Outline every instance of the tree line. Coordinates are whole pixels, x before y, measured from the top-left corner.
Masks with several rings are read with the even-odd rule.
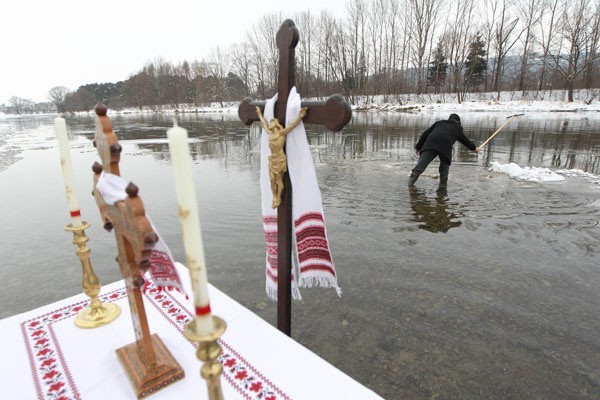
[[[341,92],[352,104],[358,97],[382,95],[385,99],[398,94],[454,93],[459,102],[470,92],[518,91],[524,94],[564,88],[573,102],[573,90],[600,87],[600,0],[348,0],[342,13],[304,11],[291,16],[300,32],[300,40],[296,48],[296,84],[304,97],[322,97]],[[61,86],[51,89],[48,97],[60,111],[86,111],[92,109],[98,100],[113,108],[194,105],[239,100],[247,96],[264,99],[270,97],[276,90],[278,51],[274,37],[284,18],[279,12],[263,15],[246,33],[246,41],[225,48],[215,47],[205,59],[174,63],[160,58],[150,61],[126,80],[115,83],[85,84],[73,92]]]

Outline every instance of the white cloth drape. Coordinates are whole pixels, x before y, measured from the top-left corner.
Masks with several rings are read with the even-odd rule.
[[[292,186],[293,245],[292,270],[292,294],[294,299],[302,299],[298,288],[317,286],[335,288],[337,294],[341,296],[341,290],[338,285],[336,271],[332,259],[327,238],[320,191],[314,166],[303,123],[302,122],[287,135],[286,148],[288,170]],[[263,224],[267,251],[266,260],[266,290],[269,297],[276,298],[277,292],[277,210],[272,208],[272,194],[269,176],[269,157],[270,153],[268,134],[263,128],[261,139],[261,168],[260,181]],[[289,93],[286,112],[286,126],[297,119],[301,108],[301,99],[294,86]],[[268,124],[274,117],[274,106],[277,99],[277,94],[265,104],[264,119]]]
[[[175,289],[183,292],[181,280],[174,265],[175,263],[168,247],[159,234],[157,230],[146,214],[154,232],[158,237],[158,241],[155,243],[151,253],[149,273],[152,281],[158,288]],[[96,187],[104,199],[105,203],[114,205],[119,201],[124,200],[127,196],[126,189],[128,182],[118,175],[102,172],[98,180]]]

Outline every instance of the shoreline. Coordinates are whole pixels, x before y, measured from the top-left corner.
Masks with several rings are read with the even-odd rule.
[[[406,112],[410,113],[429,112],[488,112],[492,113],[501,112],[522,113],[526,112],[553,113],[600,113],[600,89],[575,90],[575,100],[571,102],[566,101],[566,90],[550,90],[530,93],[500,92],[465,93],[463,101],[459,102],[456,94],[443,93],[439,94],[411,94],[399,95],[355,96],[351,108],[353,112]],[[182,104],[175,106],[158,105],[152,106],[145,106],[141,109],[128,107],[117,110],[109,107],[108,112],[116,115],[139,114],[219,114],[226,113],[237,114],[241,101],[213,102],[204,105]],[[0,112],[0,118],[37,115],[57,115],[54,113],[20,114],[5,114]],[[94,109],[88,111],[68,112],[67,115],[95,115]],[[306,101],[325,101],[330,97],[313,97],[302,99]]]

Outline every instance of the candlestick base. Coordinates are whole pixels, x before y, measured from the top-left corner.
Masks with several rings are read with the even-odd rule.
[[[90,249],[86,246],[89,240],[84,231],[91,225],[83,221],[81,226],[74,227],[69,223],[65,228],[65,230],[73,233],[74,237],[73,242],[77,248],[76,253],[79,257],[81,262],[83,275],[82,282],[83,291],[91,300],[90,305],[81,311],[75,318],[75,325],[81,328],[96,328],[107,324],[113,321],[119,316],[121,311],[119,306],[113,303],[103,303],[98,297],[100,290],[100,282],[92,267],[90,256]]]
[[[200,370],[202,376],[207,382],[209,400],[223,400],[223,395],[220,380],[223,370],[222,365],[217,361],[219,356],[221,355],[222,349],[217,340],[226,331],[226,324],[224,320],[214,315],[212,316],[214,328],[212,332],[204,333],[197,333],[195,329],[195,319],[188,324],[183,332],[185,337],[189,340],[198,343],[196,354],[198,359],[204,362]]]
[[[108,324],[120,316],[121,310],[119,306],[113,303],[102,303],[99,308],[88,307],[81,311],[75,318],[75,325],[81,328],[96,328]]]

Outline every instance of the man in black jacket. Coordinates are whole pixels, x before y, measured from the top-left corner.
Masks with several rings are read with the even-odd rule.
[[[452,158],[452,149],[453,145],[457,140],[474,152],[478,153],[479,149],[473,142],[466,137],[460,122],[460,117],[456,114],[451,114],[447,120],[441,120],[436,122],[421,135],[415,147],[419,159],[416,166],[413,169],[409,179],[409,186],[413,186],[419,177],[435,157],[439,157],[440,188],[445,188],[447,185],[449,170]]]

